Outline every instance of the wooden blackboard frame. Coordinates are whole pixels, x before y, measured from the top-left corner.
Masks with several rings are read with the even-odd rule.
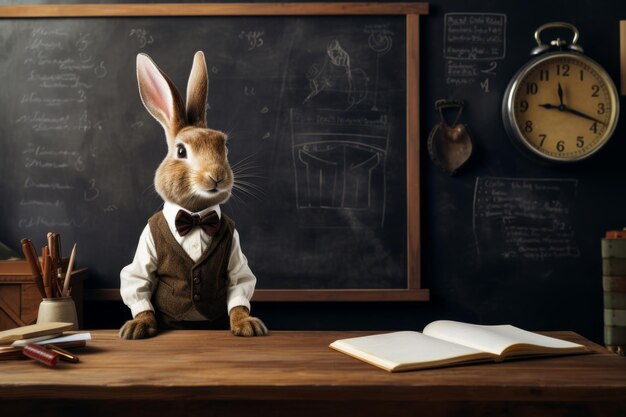
[[[42,18],[121,17],[211,16],[285,16],[308,15],[404,15],[406,19],[406,163],[407,186],[406,201],[407,209],[407,288],[394,289],[256,289],[253,301],[428,301],[429,291],[421,287],[420,266],[420,191],[419,149],[420,139],[419,113],[419,66],[420,62],[419,35],[419,16],[429,12],[429,3],[408,3],[229,3],[225,4],[209,3],[115,4],[61,4],[0,6],[0,19]],[[115,289],[95,289],[88,293],[88,298],[104,300],[120,300],[119,291]]]

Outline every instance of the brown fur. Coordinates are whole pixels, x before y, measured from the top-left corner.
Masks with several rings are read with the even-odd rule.
[[[250,316],[247,308],[241,306],[233,308],[230,313],[230,321],[231,331],[234,335],[247,337],[254,336],[262,336],[268,334],[268,330],[262,321],[255,317]]]
[[[157,324],[155,316],[152,311],[145,311],[140,313],[132,320],[127,321],[122,327],[119,332],[119,336],[124,339],[142,339],[154,336],[157,334]]]
[[[230,196],[234,179],[232,171],[227,159],[226,150],[226,137],[223,133],[206,128],[186,127],[177,134],[174,141],[168,144],[168,154],[157,170],[155,176],[155,189],[163,199],[177,204],[191,211],[196,212],[213,205],[226,202]],[[186,147],[188,155],[187,159],[178,159],[176,155],[178,142]],[[220,192],[214,195],[201,195],[193,190],[201,189],[207,192],[217,186]],[[216,185],[215,180],[220,182]]]

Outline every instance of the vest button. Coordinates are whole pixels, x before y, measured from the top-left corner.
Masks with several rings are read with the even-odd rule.
[[[193,281],[195,284],[199,284],[200,282],[200,277],[198,276],[194,276]]]
[[[194,301],[199,301],[200,299],[201,298],[199,294],[194,294],[193,297]]]

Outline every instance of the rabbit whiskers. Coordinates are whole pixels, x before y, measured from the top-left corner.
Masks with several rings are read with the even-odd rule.
[[[149,197],[147,202],[150,203],[158,203],[158,205],[161,205],[162,203],[161,197],[156,190],[154,183],[152,181],[142,192],[142,198],[146,196],[146,195]]]
[[[266,180],[266,177],[256,174],[254,171],[262,167],[259,165],[253,165],[256,163],[252,158],[256,155],[254,154],[246,157],[231,166],[234,180],[233,183],[233,191],[235,190],[247,197],[260,201],[267,196],[263,188],[259,185],[250,180],[257,179]],[[241,197],[237,196],[240,200],[244,201]],[[234,197],[234,192],[232,194]]]

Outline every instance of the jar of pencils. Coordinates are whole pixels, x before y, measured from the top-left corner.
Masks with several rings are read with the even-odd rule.
[[[73,323],[74,327],[71,330],[78,330],[78,320],[74,300],[70,297],[58,297],[56,298],[44,298],[39,306],[37,323],[56,322],[60,322]]]

